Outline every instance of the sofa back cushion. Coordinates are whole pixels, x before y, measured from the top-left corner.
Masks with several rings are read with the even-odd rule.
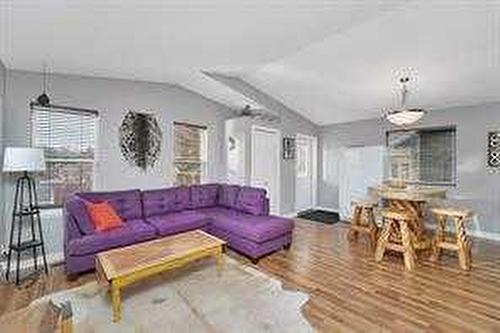
[[[85,235],[89,235],[94,233],[94,228],[87,210],[86,201],[78,196],[74,195],[69,198],[65,201],[64,208],[65,212],[71,216],[75,222],[80,234]]]
[[[142,218],[142,203],[140,190],[136,189],[132,190],[107,192],[92,192],[78,193],[77,196],[93,203],[98,203],[106,201],[112,206],[123,221],[138,219]]]
[[[219,188],[218,199],[218,205],[221,206],[228,208],[236,208],[236,201],[241,187],[237,185],[235,185],[221,184]]]
[[[236,202],[236,209],[245,213],[253,215],[265,215],[266,209],[266,191],[265,189],[249,187],[245,186],[240,189]]]
[[[218,184],[204,184],[202,185],[194,185],[190,187],[191,195],[191,208],[193,209],[211,207],[216,206],[217,202],[219,186]]]
[[[191,205],[190,200],[190,191],[189,187],[176,187],[172,188],[143,191],[142,195],[144,211],[144,216],[147,217],[181,211],[190,208]]]

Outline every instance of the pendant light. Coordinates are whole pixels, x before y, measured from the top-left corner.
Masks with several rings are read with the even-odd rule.
[[[409,108],[406,106],[407,96],[408,92],[407,85],[410,79],[409,77],[402,77],[399,81],[402,87],[401,92],[401,105],[399,108],[388,111],[385,116],[388,121],[398,126],[403,126],[412,124],[416,122],[422,118],[426,114],[425,110],[418,108]]]
[[[46,92],[47,86],[47,79],[48,81],[47,75],[48,77],[47,71],[47,67],[45,63],[44,65],[42,77],[42,94],[38,96],[36,100],[39,105],[44,107],[48,107],[50,104],[50,99]]]

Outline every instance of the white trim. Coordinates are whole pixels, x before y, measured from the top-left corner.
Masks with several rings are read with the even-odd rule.
[[[500,233],[494,233],[478,230],[470,230],[469,233],[470,235],[475,237],[480,238],[497,241],[500,241]]]
[[[258,125],[251,125],[251,133],[250,162],[250,168],[249,172],[250,178],[250,185],[252,185],[253,173],[254,149],[255,146],[254,141],[255,140],[254,133],[257,131],[261,131],[276,134],[277,154],[277,186],[277,191],[276,214],[280,214],[281,210],[281,133],[280,129],[270,128]]]
[[[339,210],[338,209],[328,208],[330,207],[319,206],[315,206],[314,209],[318,210],[322,210],[334,213],[339,213]]]
[[[312,189],[313,195],[313,205],[316,206],[318,205],[318,168],[319,149],[318,138],[317,136],[312,136],[313,154],[312,169],[313,167],[312,181],[313,191]]]
[[[296,217],[299,212],[297,211],[293,212],[284,214],[279,215],[286,218],[292,218]]]

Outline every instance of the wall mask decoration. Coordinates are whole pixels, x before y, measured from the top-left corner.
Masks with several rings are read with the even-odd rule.
[[[286,137],[288,138],[283,138],[283,159],[286,160],[291,160],[295,159],[295,149],[296,151],[295,144],[295,138],[291,137]]]
[[[489,131],[488,134],[487,160],[487,166],[488,170],[492,173],[496,173],[500,172],[500,131]]]
[[[138,112],[128,111],[124,117],[119,129],[120,143],[121,152],[125,160],[132,164],[146,171],[148,168],[152,168],[158,159],[161,151],[161,145],[162,133],[156,118],[153,114],[145,112]]]

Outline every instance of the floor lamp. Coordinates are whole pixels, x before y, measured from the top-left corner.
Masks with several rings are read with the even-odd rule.
[[[38,204],[35,182],[29,173],[36,172],[45,171],[45,164],[44,153],[41,149],[18,147],[6,147],[4,156],[3,172],[20,174],[16,181],[12,218],[9,241],[6,275],[6,279],[9,280],[10,269],[13,252],[16,252],[17,257],[16,274],[16,284],[19,284],[19,274],[21,255],[22,251],[32,250],[34,265],[36,270],[38,265],[37,256],[37,251],[40,247],[44,265],[45,273],[48,273],[48,269],[45,252],[43,236],[41,225],[40,212]],[[23,224],[27,218],[30,223],[30,227],[31,237],[23,237]]]

